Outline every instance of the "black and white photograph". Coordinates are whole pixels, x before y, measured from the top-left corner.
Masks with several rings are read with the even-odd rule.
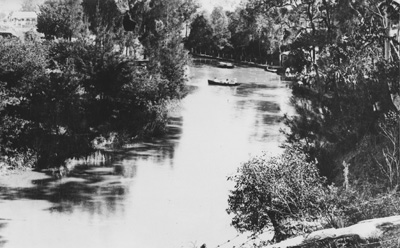
[[[313,248],[366,247],[400,248],[400,0],[0,0],[0,248]]]

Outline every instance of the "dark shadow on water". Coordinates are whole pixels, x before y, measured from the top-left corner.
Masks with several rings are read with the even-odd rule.
[[[75,207],[94,213],[100,214],[106,210],[112,213],[116,208],[119,201],[124,198],[128,190],[127,185],[120,181],[120,176],[116,176],[115,170],[110,167],[109,170],[103,171],[94,170],[100,167],[79,166],[66,177],[62,179],[50,178],[41,179],[31,181],[36,186],[25,188],[0,187],[0,198],[6,200],[17,200],[21,199],[40,200],[45,200],[54,204],[48,211],[54,211],[72,213]]]
[[[283,117],[282,116],[272,115],[268,115],[268,114],[263,116],[263,124],[268,125],[274,125],[283,121]]]
[[[182,134],[182,129],[183,117],[171,117],[168,124],[166,133],[160,137],[155,138],[147,139],[142,142],[137,143],[123,150],[123,153],[127,156],[131,157],[144,158],[151,158],[156,163],[160,163],[165,160],[168,159],[172,160],[175,155],[175,148]]]
[[[283,86],[279,84],[271,84],[273,85],[267,84],[258,83],[252,82],[254,83],[248,83],[239,85],[237,88],[236,95],[246,97],[251,96],[256,92],[263,89],[271,89],[271,90],[275,89],[279,89],[286,86]],[[271,93],[271,94],[269,95],[274,96],[276,95]]]
[[[257,104],[257,109],[264,112],[279,113],[281,109],[279,104],[275,102],[267,101],[259,101]]]
[[[0,219],[0,232],[1,234],[1,229],[5,228],[8,224],[6,221],[7,220]],[[3,236],[0,235],[0,247],[5,247],[5,246],[7,242],[7,240],[5,240]]]
[[[280,104],[277,103],[272,101],[268,101],[252,100],[239,100],[241,101],[237,101],[237,105],[241,108],[245,108],[248,104],[254,105],[255,108],[262,113],[272,113],[276,114],[280,113],[281,109]]]
[[[34,186],[21,188],[17,188],[4,186],[0,186],[0,199],[5,200],[18,200],[22,199],[37,200],[44,200],[52,203],[54,205],[47,210],[53,212],[73,213],[76,208],[95,214],[105,214],[114,212],[118,209],[121,212],[121,207],[128,192],[130,185],[136,176],[136,159],[145,159],[150,157],[156,161],[160,161],[173,158],[176,144],[181,134],[182,118],[171,118],[166,134],[159,138],[145,141],[137,144],[133,147],[121,150],[117,152],[113,155],[113,159],[101,165],[81,164],[75,166],[73,170],[69,172],[68,176],[61,179],[50,177],[31,181]]]
[[[186,85],[185,88],[185,94],[192,94],[200,87],[193,85]]]

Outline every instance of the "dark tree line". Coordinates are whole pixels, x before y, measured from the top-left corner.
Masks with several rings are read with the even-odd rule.
[[[39,169],[62,166],[67,158],[86,156],[95,149],[94,142],[95,138],[115,136],[114,140],[120,144],[148,136],[154,136],[163,132],[167,121],[168,104],[175,99],[179,99],[185,95],[185,74],[184,67],[187,61],[187,53],[183,48],[179,34],[192,9],[187,6],[187,1],[175,0],[165,1],[157,0],[132,2],[127,6],[111,0],[100,1],[82,0],[49,0],[39,7],[41,11],[38,18],[38,31],[43,33],[48,41],[31,40],[23,42],[15,39],[1,39],[0,44],[0,95],[1,99],[0,112],[0,154],[5,158],[21,157],[32,160]],[[123,18],[128,15],[136,25],[128,31],[123,27]],[[149,59],[146,67],[137,62],[141,55]],[[139,52],[126,56],[123,49],[135,49]],[[181,10],[177,12],[169,11],[170,7]]]

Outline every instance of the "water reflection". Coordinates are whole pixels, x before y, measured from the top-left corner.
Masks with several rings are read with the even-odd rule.
[[[59,180],[52,177],[48,177],[32,181],[35,187],[16,188],[0,186],[0,197],[4,200],[17,200],[19,199],[44,200],[53,204],[45,210],[56,211],[72,214],[75,211],[80,211],[84,210],[93,213],[101,214],[107,212],[115,210],[118,201],[122,200],[128,189],[125,184],[115,176],[114,168],[84,168],[79,167],[71,173],[69,177]]]
[[[8,220],[4,219],[0,219],[0,232],[1,234],[1,230],[7,226],[7,222],[6,221]],[[7,242],[4,238],[4,237],[0,235],[0,247],[4,247]]]
[[[197,65],[190,68],[189,94],[171,115],[167,134],[161,138],[148,140],[128,147],[122,151],[113,154],[113,158],[100,165],[82,164],[76,167],[67,178],[58,181],[50,176],[24,174],[0,179],[0,218],[9,218],[8,225],[0,230],[4,238],[0,238],[0,246],[11,247],[130,247],[158,248],[193,247],[195,243],[199,246],[204,243],[209,247],[214,247],[238,235],[230,225],[231,218],[226,213],[228,192],[234,186],[226,180],[228,176],[235,172],[237,167],[251,156],[266,151],[274,153],[279,151],[278,144],[284,140],[279,130],[284,127],[281,120],[284,114],[292,111],[289,105],[289,91],[279,77],[256,68],[237,68],[230,70],[201,65]],[[208,86],[207,79],[216,77],[221,78],[235,78],[243,84],[237,87]],[[22,238],[20,233],[30,233]]]

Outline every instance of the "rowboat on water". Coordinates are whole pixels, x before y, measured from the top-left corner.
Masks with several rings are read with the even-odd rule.
[[[238,82],[237,84],[236,79],[232,80],[228,80],[228,79],[224,81],[225,80],[212,79],[214,80],[209,79],[208,82],[209,85],[213,85],[226,86],[237,86],[241,84],[239,83]]]

